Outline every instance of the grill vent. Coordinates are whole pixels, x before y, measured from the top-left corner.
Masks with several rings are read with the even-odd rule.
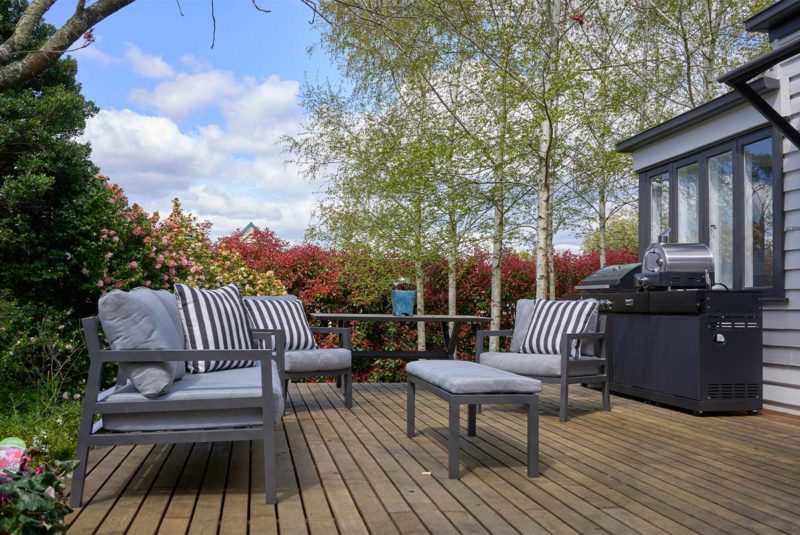
[[[759,399],[759,387],[758,383],[712,383],[708,385],[708,399]]]
[[[758,329],[760,328],[758,317],[754,315],[735,315],[715,316],[709,315],[709,321],[708,326],[710,330],[714,331],[725,330]]]

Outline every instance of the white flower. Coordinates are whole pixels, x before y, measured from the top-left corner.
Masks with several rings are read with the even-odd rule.
[[[64,392],[62,395],[62,398],[65,400],[69,399],[69,395],[68,392]]]

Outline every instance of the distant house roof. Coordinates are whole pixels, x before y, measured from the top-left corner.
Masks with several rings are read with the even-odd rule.
[[[249,222],[245,227],[241,229],[241,233],[244,234],[251,232],[256,229],[256,227],[253,222]]]
[[[755,32],[768,33],[770,40],[778,39],[800,29],[800,0],[781,0],[751,17],[745,21],[745,28],[751,32]]]

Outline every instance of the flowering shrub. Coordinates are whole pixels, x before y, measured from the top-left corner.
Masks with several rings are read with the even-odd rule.
[[[75,469],[77,461],[56,462],[53,467],[47,464],[34,468],[29,467],[29,457],[23,457],[19,470],[5,470],[0,473],[0,533],[66,533],[65,516],[72,511],[66,500],[63,479]]]

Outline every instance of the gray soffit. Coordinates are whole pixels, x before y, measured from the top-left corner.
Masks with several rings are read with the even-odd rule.
[[[739,93],[732,91],[653,127],[617,143],[615,147],[618,152],[630,153],[672,134],[684,130],[721,114],[726,111],[737,107],[747,102]],[[761,78],[750,84],[751,88],[759,94],[764,94],[777,89],[774,84],[768,83],[768,79]]]
[[[782,0],[763,10],[745,21],[745,27],[748,32],[755,32],[768,33],[770,40],[777,39],[783,37],[792,31],[797,25],[798,20],[797,18],[800,13],[800,0]]]

